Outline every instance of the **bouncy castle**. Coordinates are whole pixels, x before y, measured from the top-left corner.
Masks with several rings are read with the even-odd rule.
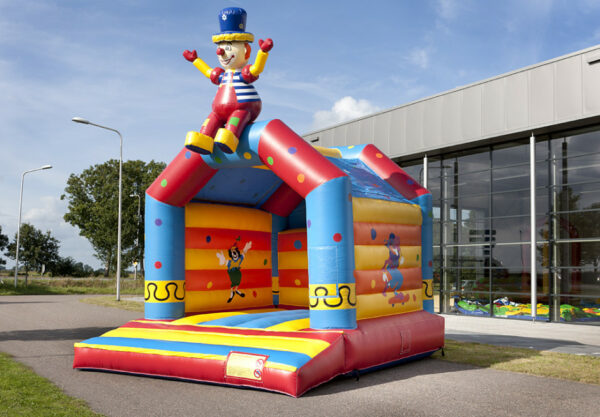
[[[296,396],[339,375],[362,372],[428,356],[444,346],[444,318],[433,314],[432,259],[432,218],[431,195],[372,144],[329,149],[310,145],[279,120],[252,123],[248,120],[244,129],[217,133],[212,144],[213,133],[205,129],[188,135],[185,146],[146,192],[145,227],[145,317],[94,338],[75,344],[74,368],[105,370],[263,389]],[[208,144],[206,152],[196,146]]]

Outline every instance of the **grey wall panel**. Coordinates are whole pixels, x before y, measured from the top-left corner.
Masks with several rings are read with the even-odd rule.
[[[506,98],[505,79],[501,78],[482,84],[482,135],[488,135],[499,132],[505,129],[506,116],[505,112],[506,104],[505,102]]]
[[[407,111],[405,106],[392,111],[390,115],[390,125],[389,148],[390,155],[400,155],[406,152],[413,147],[407,145],[406,134],[406,119]]]
[[[575,56],[555,63],[556,79],[556,92],[555,119],[557,121],[581,116],[583,103],[582,90],[581,64],[582,60],[580,56]]]
[[[443,100],[441,119],[441,136],[439,146],[443,146],[448,143],[453,143],[458,142],[463,138],[462,129],[462,101],[463,95],[461,91],[459,91],[442,96]]]
[[[442,123],[443,101],[443,97],[439,96],[425,102],[423,124],[423,144],[426,148],[439,146],[442,142]]]
[[[600,62],[588,63],[589,59],[598,55],[598,50],[584,55],[582,64],[583,74],[583,89],[584,101],[583,99],[584,106],[583,113],[586,115],[590,115],[600,113]]]
[[[506,77],[506,126],[508,130],[514,130],[526,127],[529,123],[529,99],[528,72],[521,72],[510,76]]]
[[[482,108],[481,95],[482,97],[481,89],[481,85],[477,85],[463,90],[463,103],[462,124],[463,140],[470,140],[481,137],[482,131],[481,126]]]
[[[529,72],[530,96],[530,102],[531,116],[530,123],[535,126],[551,123],[554,119],[554,65],[545,65],[533,69]]]
[[[391,116],[392,112],[385,112],[373,117],[374,121],[374,126],[373,133],[374,139],[373,143],[384,153],[389,154],[390,152],[390,126]]]
[[[334,146],[334,141],[333,139],[334,135],[332,130],[327,130],[329,131],[325,131],[321,134],[319,142],[317,143],[321,146],[325,146],[329,147]]]
[[[406,117],[406,146],[411,149],[423,149],[423,123],[425,102],[418,102],[408,107]]]
[[[361,120],[360,119],[359,134],[359,143],[363,144],[368,143],[374,143],[374,126],[375,118],[366,118]]]
[[[347,125],[344,124],[333,129],[333,136],[334,144],[337,146],[346,146],[346,129]]]
[[[361,143],[360,130],[360,119],[359,121],[349,122],[346,126],[347,130],[346,131],[346,146],[353,145],[357,145]]]

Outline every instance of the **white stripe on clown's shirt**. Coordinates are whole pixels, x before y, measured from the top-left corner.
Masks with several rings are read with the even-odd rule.
[[[245,83],[241,75],[241,71],[236,71],[228,70],[220,76],[220,86],[233,86],[236,94],[236,98],[239,102],[243,102],[260,101],[260,97],[252,84]]]

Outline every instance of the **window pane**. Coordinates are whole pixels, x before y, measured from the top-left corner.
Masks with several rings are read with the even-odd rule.
[[[519,217],[497,218],[492,219],[492,226],[495,233],[495,242],[500,243],[522,242],[530,240],[530,216],[517,216]]]
[[[519,274],[525,271],[529,271],[529,258],[530,260],[529,244],[517,244],[515,245],[495,245],[492,251],[492,267],[503,272],[498,272],[498,274],[507,276],[515,273]]]
[[[517,143],[512,143],[495,147],[492,153],[493,167],[500,167],[522,163],[527,163],[529,160],[529,140],[527,139]]]
[[[467,173],[480,171],[484,170],[488,170],[491,166],[489,151],[486,148],[484,151],[467,155],[463,155],[456,158],[458,165],[458,170],[459,174],[463,174]]]
[[[492,212],[494,217],[517,215],[524,215],[530,213],[530,190],[522,190],[520,191],[516,191],[504,193],[492,194],[492,200],[493,210]]]
[[[558,222],[557,226],[559,230],[557,234],[562,239],[589,238],[600,238],[600,210],[595,211],[591,211],[571,213],[560,213],[558,216]],[[597,253],[600,257],[600,252]]]
[[[493,182],[492,187],[494,192],[515,190],[522,189],[530,189],[529,165],[520,165],[506,168],[494,169],[492,173]]]

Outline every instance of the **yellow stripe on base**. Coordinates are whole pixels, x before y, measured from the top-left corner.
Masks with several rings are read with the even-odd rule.
[[[414,311],[422,310],[422,289],[402,291],[403,294],[408,294],[410,299],[403,304],[398,302],[393,306],[388,302],[394,296],[393,292],[388,292],[385,298],[382,293],[376,294],[366,294],[357,296],[357,319],[363,319],[398,314],[406,313]]]
[[[338,158],[342,158],[342,154],[340,150],[338,149],[319,146],[313,145],[314,148],[322,155],[327,157]]]
[[[293,251],[288,252],[278,252],[278,270],[295,269],[308,269],[308,257],[306,251]]]
[[[352,198],[353,214],[353,222],[364,222],[387,223],[413,225],[422,225],[422,215],[420,207],[418,205],[365,198]]]
[[[255,348],[259,349],[267,347],[274,350],[303,353],[313,358],[329,346],[330,344],[323,340],[298,337],[273,336],[268,333],[259,336],[239,335],[230,333],[192,332],[183,330],[130,328],[122,327],[107,332],[101,337],[111,337],[154,340],[218,345],[223,346],[230,346],[233,348]]]
[[[352,309],[356,307],[356,300],[355,283],[342,283],[338,284],[309,284],[309,305],[312,310]]]
[[[242,289],[238,290],[246,295],[242,297],[236,294],[231,302],[226,303],[230,296],[230,290],[198,291],[190,291],[186,292],[185,313],[199,313],[225,309],[230,308],[234,309],[258,307],[263,306],[268,306],[272,305],[272,291],[269,286],[264,288]]]
[[[310,328],[310,318],[300,319],[292,320],[282,323],[266,328],[266,330],[273,331],[297,331],[305,329]]]
[[[281,287],[279,295],[279,304],[286,305],[308,307],[309,303],[309,297],[308,288]]]
[[[367,245],[355,245],[355,270],[367,270],[382,269],[387,259],[389,259],[389,252],[388,248],[382,245],[375,246]],[[403,262],[399,266],[400,268],[412,268],[421,266],[421,246],[401,246],[400,249],[401,261],[403,257]]]
[[[106,345],[91,345],[83,343],[75,343],[74,347],[79,348],[85,348],[106,350],[113,351],[127,352],[158,355],[201,359],[225,361],[227,357],[222,355],[193,353],[143,348],[129,347]],[[293,366],[275,362],[267,361],[265,367],[293,372],[294,372],[298,369]]]
[[[234,206],[215,204],[191,203],[186,205],[185,212],[185,227],[244,230],[271,232],[272,223],[271,214],[260,210]]]
[[[217,253],[221,253],[229,261],[228,253],[226,249],[221,250],[205,249],[185,249],[185,270],[227,270],[226,264],[222,265]],[[254,250],[250,249],[245,256],[241,266],[242,274],[244,269],[271,269],[271,251]]]

